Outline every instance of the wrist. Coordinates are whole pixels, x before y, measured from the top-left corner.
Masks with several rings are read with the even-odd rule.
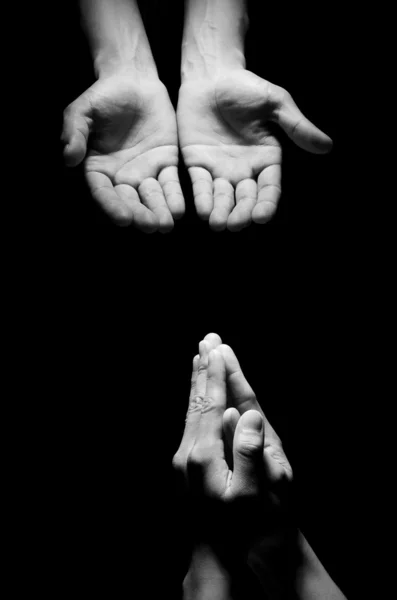
[[[157,71],[138,6],[136,0],[83,0],[79,0],[82,14],[82,24],[89,41],[96,74],[98,78],[111,75],[116,71],[128,69],[142,75],[147,76],[157,75]]]
[[[183,34],[182,49],[181,76],[183,82],[187,79],[207,78],[211,79],[217,77],[219,73],[225,70],[245,68],[244,45],[244,40],[248,25],[248,18],[246,13],[244,0],[187,0],[186,7],[185,25]]]
[[[210,580],[229,580],[229,574],[224,562],[220,558],[218,553],[209,544],[201,543],[195,546],[193,550],[188,573],[190,580],[200,582],[204,582]]]
[[[182,50],[181,73],[181,83],[183,84],[192,81],[202,80],[212,82],[216,81],[221,75],[229,71],[241,70],[245,70],[246,64],[244,54],[238,49],[231,49],[228,53],[224,54],[220,53],[209,56],[201,55],[190,47],[189,50],[187,46],[191,42],[186,42],[186,46]]]
[[[117,75],[131,77],[135,79],[158,80],[158,74],[156,66],[151,56],[142,56],[142,52],[138,57],[132,48],[130,52],[127,50],[121,54],[107,49],[98,52],[93,59],[94,69],[97,79]]]

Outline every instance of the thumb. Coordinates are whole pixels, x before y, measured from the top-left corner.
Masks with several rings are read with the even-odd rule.
[[[264,474],[263,458],[264,436],[264,424],[262,415],[257,410],[247,410],[240,418],[237,424],[234,437],[233,450],[233,477],[232,484],[236,492],[250,493],[254,494],[259,492],[260,485]]]
[[[63,128],[61,137],[61,141],[65,144],[64,149],[64,158],[66,165],[72,167],[76,166],[82,162],[86,154],[88,138],[90,131],[92,120],[90,115],[91,111],[91,106],[87,97],[81,96],[66,108],[64,112]]]
[[[277,121],[279,125],[296,145],[305,150],[313,153],[320,154],[328,153],[331,150],[333,143],[330,137],[325,134],[306,118],[295,103],[291,95],[287,92],[281,105],[277,112]]]

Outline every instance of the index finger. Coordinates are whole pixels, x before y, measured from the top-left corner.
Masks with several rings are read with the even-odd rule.
[[[208,362],[208,356],[210,351],[221,343],[221,339],[217,334],[209,333],[199,344],[199,355],[194,357],[189,401],[189,405],[186,417],[184,433],[178,451],[180,456],[185,459],[194,445],[199,424],[201,417],[201,409],[206,390]]]
[[[226,394],[226,377],[225,362],[221,353],[214,348],[209,354],[208,361],[207,382],[205,396],[203,400],[201,411],[201,415],[197,437],[198,444],[204,444],[211,443],[215,440],[222,439],[223,427],[223,415],[225,411],[227,399]]]
[[[242,371],[238,360],[234,352],[230,346],[223,344],[218,348],[224,358],[227,382],[229,388],[233,398],[233,404],[239,411],[241,415],[248,410],[257,410],[264,416],[263,412],[252,388],[246,379]]]
[[[191,389],[189,399],[189,405],[186,417],[184,430],[181,442],[177,452],[178,455],[185,460],[195,441],[198,424],[200,420],[201,412],[200,402],[197,401],[196,392],[196,387],[200,360],[200,356],[196,355],[193,360],[193,364],[191,380]]]

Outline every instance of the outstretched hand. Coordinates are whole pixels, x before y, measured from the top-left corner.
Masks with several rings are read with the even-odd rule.
[[[133,225],[148,233],[158,230],[163,233],[172,230],[174,223],[184,212],[184,202],[177,171],[178,149],[176,117],[165,86],[158,80],[138,81],[129,75],[116,74],[97,81],[65,109],[62,139],[65,145],[64,156],[67,165],[76,166],[84,160],[85,176],[92,195],[108,215],[120,225]]]
[[[203,219],[209,219],[210,228],[218,231],[227,228],[232,231],[238,231],[254,222],[265,223],[274,215],[281,192],[281,145],[270,129],[269,123],[274,122],[282,128],[295,144],[312,153],[326,153],[332,148],[332,141],[303,115],[288,92],[284,89],[267,81],[244,69],[237,69],[225,73],[216,80],[195,79],[184,82],[180,89],[177,111],[178,131],[183,158],[191,177],[197,214]]]

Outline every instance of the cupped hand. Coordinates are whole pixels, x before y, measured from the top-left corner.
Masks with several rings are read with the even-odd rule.
[[[218,231],[227,228],[232,231],[238,231],[254,222],[265,223],[274,215],[281,192],[281,149],[279,141],[268,125],[272,122],[280,126],[296,145],[312,153],[326,153],[332,148],[332,141],[303,115],[288,92],[284,89],[267,81],[244,69],[226,72],[215,80],[186,80],[180,88],[177,111],[178,132],[183,158],[191,177],[197,214],[203,219],[209,219],[210,228]]]
[[[69,166],[76,166],[84,160],[84,169],[87,182],[92,195],[109,216],[121,225],[134,225],[147,233],[155,231],[166,232],[171,230],[175,222],[184,212],[184,202],[177,171],[178,149],[176,117],[165,86],[158,80],[138,80],[129,74],[117,74],[98,80],[65,109],[62,136],[65,162]]]

